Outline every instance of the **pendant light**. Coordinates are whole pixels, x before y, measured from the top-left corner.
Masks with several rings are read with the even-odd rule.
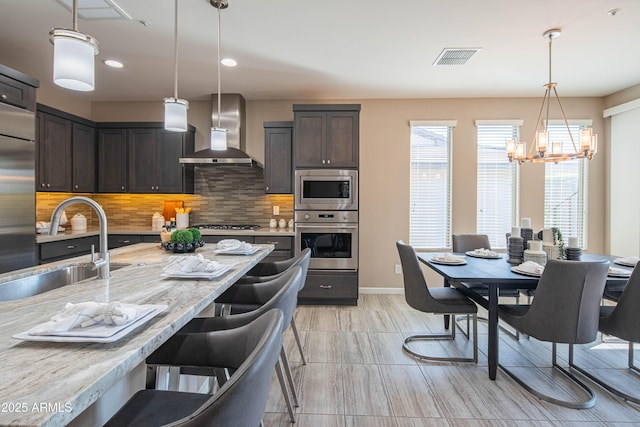
[[[186,132],[188,124],[187,117],[188,101],[178,98],[178,0],[174,0],[175,7],[174,14],[174,97],[164,98],[165,116],[165,129],[170,131],[179,132]]]
[[[550,29],[544,33],[543,37],[549,40],[549,68],[548,72],[549,82],[544,85],[546,89],[538,116],[533,138],[535,142],[535,153],[532,145],[531,152],[527,153],[525,141],[517,143],[514,139],[507,141],[507,154],[509,161],[516,161],[521,164],[525,162],[537,163],[548,162],[557,162],[585,158],[590,160],[597,151],[597,135],[593,133],[592,128],[586,128],[581,131],[579,146],[574,140],[556,88],[557,84],[551,79],[552,39],[561,36],[561,29]],[[561,142],[550,142],[547,127],[549,123],[549,113],[552,90],[557,102],[566,130],[571,142],[573,150],[563,151]],[[545,124],[540,120],[546,107]]]
[[[88,35],[78,32],[77,23],[78,0],[73,0],[73,30],[58,28],[52,29],[49,34],[51,42],[54,46],[54,62],[53,79],[55,84],[68,89],[79,91],[92,91],[95,87],[95,57],[98,53],[98,43],[96,39]]]
[[[228,0],[210,0],[210,4],[218,10],[217,43],[217,107],[218,111],[217,118],[217,126],[211,127],[211,139],[210,146],[211,150],[222,151],[227,149],[227,129],[221,128],[221,79],[220,44],[220,33],[221,9],[226,9],[228,6]]]

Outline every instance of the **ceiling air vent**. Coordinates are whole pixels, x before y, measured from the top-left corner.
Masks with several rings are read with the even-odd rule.
[[[78,0],[78,16],[85,20],[131,20],[132,18],[126,11],[112,0]],[[73,0],[55,0],[70,11],[73,11]]]
[[[434,66],[457,65],[463,65],[477,52],[482,48],[445,48],[436,59],[433,64]]]

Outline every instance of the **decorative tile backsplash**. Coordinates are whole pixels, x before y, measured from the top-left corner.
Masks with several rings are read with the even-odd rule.
[[[162,213],[163,201],[168,200],[184,200],[184,207],[191,207],[190,224],[218,223],[257,224],[267,227],[271,217],[288,219],[293,218],[293,195],[264,195],[264,180],[262,168],[240,165],[208,165],[195,167],[195,184],[196,194],[93,194],[42,192],[36,193],[36,221],[49,221],[53,209],[62,201],[69,197],[81,195],[92,198],[102,206],[107,216],[109,226],[133,226],[143,228],[151,228],[151,217],[156,212]],[[90,207],[77,203],[67,208],[66,215],[69,220],[77,213],[81,213],[87,217],[88,225],[98,226],[98,218]],[[276,205],[280,207],[280,215],[273,217],[271,208]]]

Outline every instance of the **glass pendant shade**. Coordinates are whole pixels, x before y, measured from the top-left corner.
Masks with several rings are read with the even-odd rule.
[[[179,132],[186,132],[188,124],[187,119],[188,102],[187,100],[172,98],[164,98],[165,116],[165,129],[170,131]]]
[[[211,127],[211,144],[210,146],[211,150],[219,151],[223,151],[227,149],[227,129],[215,127]]]
[[[95,87],[95,56],[98,52],[97,41],[90,36],[70,30],[62,29],[53,29],[50,34],[51,41],[54,45],[54,60],[53,81],[59,86],[69,89],[79,91],[92,91]]]

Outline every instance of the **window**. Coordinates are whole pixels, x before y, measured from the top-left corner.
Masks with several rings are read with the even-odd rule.
[[[519,176],[519,167],[517,162],[509,162],[506,152],[506,141],[512,138],[519,141],[519,127],[522,121],[495,121],[477,120],[476,124],[477,128],[477,206],[476,225],[477,233],[488,235],[492,248],[506,248],[506,233],[511,231],[511,226],[517,223],[518,214]]]
[[[450,248],[451,243],[451,160],[452,131],[456,121],[437,122],[423,121],[411,121],[411,144],[410,201],[410,245],[421,248],[438,249]]]
[[[565,244],[570,236],[577,237],[581,248],[587,248],[587,194],[588,160],[582,159],[576,159],[557,163],[545,163],[545,181],[544,224],[545,228],[557,227],[561,231]],[[565,123],[550,122],[548,127],[549,142],[561,142],[563,151],[573,151],[573,146]],[[580,132],[587,124],[569,121],[569,129],[578,148],[580,143]]]

